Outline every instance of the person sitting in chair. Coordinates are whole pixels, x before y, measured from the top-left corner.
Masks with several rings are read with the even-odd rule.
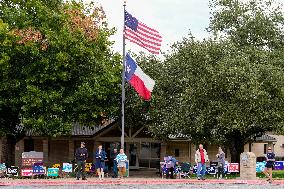
[[[171,179],[175,178],[173,177],[174,173],[175,167],[178,161],[177,161],[175,157],[171,156],[168,156],[164,158],[165,162],[166,170],[166,178],[169,178],[169,173],[171,173],[170,176]]]

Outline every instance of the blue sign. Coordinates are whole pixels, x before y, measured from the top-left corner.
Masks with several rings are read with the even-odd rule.
[[[262,172],[265,168],[265,166],[266,162],[256,162],[256,171],[257,173]]]
[[[0,171],[6,171],[6,167],[5,163],[3,163],[1,164],[0,162]]]
[[[216,174],[216,170],[217,170],[215,166],[209,166],[211,167],[206,167],[205,175],[206,174]],[[193,168],[193,174],[197,174],[197,165],[194,165]]]
[[[277,170],[283,170],[284,168],[284,161],[276,161],[274,164],[274,169]]]
[[[43,166],[43,163],[34,163],[32,170],[34,175],[40,175],[45,174],[45,170]]]

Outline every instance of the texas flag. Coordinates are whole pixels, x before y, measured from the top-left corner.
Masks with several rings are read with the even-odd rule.
[[[130,56],[127,52],[126,58],[125,73],[125,77],[126,79],[137,92],[138,94],[146,100],[150,100],[151,98],[151,93],[154,87],[155,83],[155,81],[151,79],[148,75],[145,74],[142,70]]]

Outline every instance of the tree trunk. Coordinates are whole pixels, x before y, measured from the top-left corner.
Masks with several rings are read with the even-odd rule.
[[[231,163],[240,163],[240,154],[243,153],[244,149],[244,140],[241,139],[241,137],[232,137],[229,145],[230,147],[231,159]]]

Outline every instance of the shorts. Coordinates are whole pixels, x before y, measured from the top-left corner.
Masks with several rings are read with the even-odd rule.
[[[265,167],[268,168],[273,168],[273,164],[266,164]]]

